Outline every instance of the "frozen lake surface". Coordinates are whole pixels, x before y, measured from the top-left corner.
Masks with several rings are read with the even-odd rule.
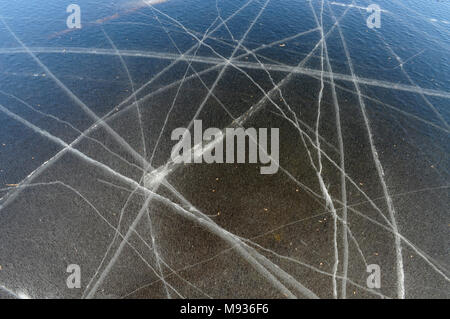
[[[60,1],[0,1],[0,298],[445,298],[450,298],[449,194],[450,48],[450,3],[445,1],[397,0],[311,0],[191,0],[143,1],[79,0],[81,27],[69,28],[67,4]],[[274,174],[260,174],[261,163],[175,163],[170,154],[176,142],[170,138],[175,128],[188,127],[192,132],[194,120],[201,120],[204,128],[279,128],[278,171]],[[79,266],[81,286],[70,289],[67,284],[69,264]],[[376,269],[370,281],[368,269]]]

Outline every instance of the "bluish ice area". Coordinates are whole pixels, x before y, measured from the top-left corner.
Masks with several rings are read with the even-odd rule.
[[[450,2],[434,0],[165,0],[72,0],[23,1],[0,0],[0,298],[449,298],[449,238]],[[259,163],[176,163],[170,155],[175,143],[170,134],[178,127],[193,129],[194,120],[201,120],[204,128],[279,128],[279,153],[277,174],[262,175]],[[81,28],[67,28],[67,8],[72,2],[80,7]],[[67,287],[68,265],[78,265],[81,272],[81,287]],[[370,264],[379,268],[380,286],[368,284]],[[372,28],[370,7],[375,4],[379,9],[380,24]]]

